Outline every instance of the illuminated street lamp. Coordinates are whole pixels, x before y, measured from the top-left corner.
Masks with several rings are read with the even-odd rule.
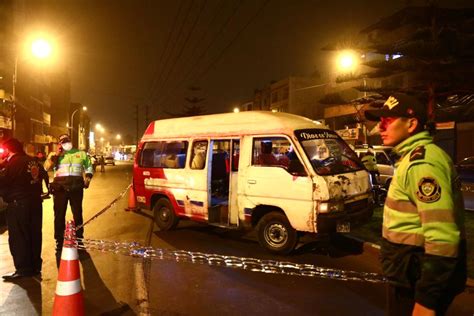
[[[241,110],[237,107],[236,106],[233,110],[234,113],[239,113],[240,111]]]
[[[117,134],[116,137],[117,140],[121,140],[121,135],[119,134]]]
[[[95,126],[95,129],[101,132],[102,133],[106,132],[105,131],[105,128],[99,123],[98,122]]]
[[[52,47],[49,41],[42,38],[38,38],[31,42],[30,51],[31,55],[37,59],[44,60],[50,57],[52,53]],[[12,81],[12,136],[14,136],[16,127],[15,121],[16,103],[16,89],[18,69],[18,53],[16,53],[14,60],[14,69]]]
[[[337,63],[339,71],[345,72],[348,73],[352,72],[356,69],[357,65],[357,55],[352,51],[343,51],[338,55],[337,59]]]
[[[71,116],[71,125],[70,127],[71,131],[70,136],[73,141],[73,145],[74,143],[74,115],[81,110],[85,112],[86,110],[87,112],[87,107],[85,106],[81,107],[83,108],[79,108],[75,110],[74,110]],[[77,146],[81,145],[80,144],[79,129],[78,127],[77,136]],[[79,128],[79,125],[78,126]]]
[[[31,50],[33,55],[39,59],[43,59],[47,58],[51,55],[52,49],[51,44],[46,40],[42,38],[41,38],[34,40],[31,45]]]
[[[70,127],[72,132],[74,127],[74,126],[73,122],[75,113],[79,111],[80,110],[85,111],[83,112],[87,111],[87,107],[85,106],[81,107],[83,108],[79,108],[74,111],[73,112],[71,116],[71,125]],[[72,138],[72,135],[71,136]]]

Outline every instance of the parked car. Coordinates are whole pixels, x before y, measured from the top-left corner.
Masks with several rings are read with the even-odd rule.
[[[463,193],[465,209],[470,211],[474,211],[474,156],[466,158],[459,162],[456,166],[457,171],[461,180],[461,189]]]
[[[115,161],[113,156],[109,156],[105,157],[105,165],[110,165],[108,164],[115,166]]]
[[[377,166],[380,174],[379,179],[380,183],[386,187],[388,187],[390,183],[394,173],[394,164],[390,157],[390,153],[393,147],[383,146],[375,146],[371,149],[374,154],[377,162]],[[354,149],[359,158],[361,158],[369,151],[369,147],[362,147]]]

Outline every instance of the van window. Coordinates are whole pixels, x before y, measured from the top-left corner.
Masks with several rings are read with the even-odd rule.
[[[254,138],[253,142],[253,146],[252,165],[261,166],[277,166],[287,168],[289,164],[290,160],[287,155],[289,153],[291,145],[288,139],[281,137],[260,137],[258,138]]]
[[[163,142],[148,142],[144,144],[139,161],[139,166],[145,168],[149,168],[158,167],[160,164],[161,152],[162,150]]]
[[[295,135],[303,147],[306,154],[316,172],[321,175],[328,175],[356,171],[364,168],[354,151],[333,131],[320,129],[306,129],[304,130],[296,130]]]
[[[239,162],[240,152],[240,140],[233,140],[232,143],[232,166],[231,170],[234,171],[238,171]]]
[[[139,161],[140,167],[147,168],[184,168],[186,159],[186,153],[188,145],[187,141],[164,142],[148,142],[144,144]]]
[[[161,154],[161,163],[160,167],[164,168],[168,168],[181,169],[185,166],[188,143],[187,141],[175,141],[173,142],[168,142],[164,144],[162,153]]]
[[[191,169],[204,169],[206,160],[208,144],[207,140],[203,141],[194,141],[193,144],[193,149],[191,154],[190,165]]]

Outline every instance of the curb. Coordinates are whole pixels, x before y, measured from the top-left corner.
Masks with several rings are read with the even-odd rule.
[[[375,256],[378,258],[379,256],[380,250],[380,246],[374,243],[368,242],[361,239],[357,237],[350,235],[342,235],[346,238],[351,239],[351,240],[360,244],[363,251]],[[466,283],[466,287],[473,288],[474,288],[474,279],[468,277]]]

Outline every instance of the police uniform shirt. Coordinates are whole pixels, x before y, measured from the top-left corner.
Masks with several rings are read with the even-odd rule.
[[[4,198],[6,202],[12,202],[15,200],[31,199],[29,198],[40,196],[36,189],[41,180],[40,175],[40,167],[36,161],[24,153],[18,153],[10,157],[10,158],[7,162],[0,178],[0,182],[4,192]]]

